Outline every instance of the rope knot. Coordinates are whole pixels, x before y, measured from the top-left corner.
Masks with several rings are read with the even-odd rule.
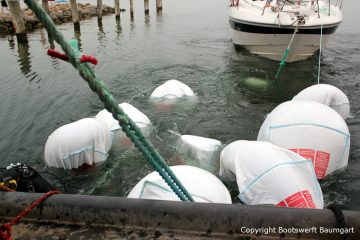
[[[98,64],[98,60],[95,57],[91,56],[83,55],[80,51],[79,53],[81,54],[76,54],[75,56],[75,60],[78,64],[81,63],[89,62],[93,64],[93,65],[97,65]],[[66,61],[69,61],[70,59],[68,55],[61,53],[53,49],[48,49],[47,55]]]

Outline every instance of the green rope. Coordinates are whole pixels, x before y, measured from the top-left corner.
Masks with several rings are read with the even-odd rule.
[[[35,14],[45,27],[50,35],[59,43],[64,52],[68,55],[70,63],[78,70],[81,77],[88,82],[91,89],[98,94],[98,96],[108,111],[112,113],[113,117],[118,120],[122,129],[135,145],[150,162],[155,169],[179,198],[184,201],[193,201],[191,196],[174,174],[160,155],[147,139],[146,140],[140,130],[136,125],[124,112],[106,86],[96,75],[88,63],[80,63],[77,52],[68,42],[57,28],[49,16],[35,0],[24,0],[27,5]]]
[[[289,53],[290,48],[296,34],[298,30],[299,22],[298,23],[295,29],[291,39],[284,53],[278,68],[275,78],[275,80],[277,80],[282,69],[285,65],[286,59]]]
[[[279,62],[279,67],[276,74],[275,79],[278,79],[280,72],[285,65],[285,62],[289,52],[289,51],[288,47],[285,51],[285,52],[282,58],[280,64]]]

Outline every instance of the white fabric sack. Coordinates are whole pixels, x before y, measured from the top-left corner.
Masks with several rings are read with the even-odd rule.
[[[111,134],[105,127],[95,119],[91,118],[86,118],[63,126],[54,131],[48,138],[45,147],[44,158],[48,166],[52,167],[68,169],[77,168],[83,165],[83,164],[92,165],[96,163],[105,161],[108,155],[107,153],[111,146],[111,140],[112,142]]]
[[[314,85],[307,88],[303,90],[299,93],[293,98],[294,101],[301,100],[305,100],[318,102],[326,105],[332,108],[336,111],[345,119],[349,117],[350,111],[350,105],[348,97],[341,90],[334,86],[326,84],[317,84],[319,85]]]
[[[171,169],[182,184],[193,198],[195,202],[222,203],[232,203],[230,193],[221,181],[214,175],[202,169],[196,167],[183,165],[169,167]],[[154,171],[146,176],[138,182],[128,195],[128,198],[152,199],[163,200],[181,201],[156,171]]]
[[[111,113],[105,109],[96,114],[95,118],[113,133],[113,147],[128,147],[132,145],[131,141],[122,130],[117,120],[114,119]],[[149,135],[151,128],[151,123],[148,117],[132,105],[128,103],[124,102],[119,105],[128,116],[136,125],[140,129],[144,136]]]
[[[344,120],[336,111],[325,105],[316,102],[308,101],[290,101],[281,104],[274,109],[266,118],[259,131],[257,140],[270,142],[281,147],[289,149],[301,155],[307,159],[311,159],[314,165],[317,178],[321,179],[338,169],[345,167],[348,163],[350,144],[350,136],[348,128]]]
[[[221,153],[220,160],[220,177],[229,180],[236,180],[239,190],[239,197],[241,201],[248,205],[271,204],[284,207],[305,208],[323,208],[323,197],[321,189],[315,175],[311,161],[307,160],[291,151],[279,147],[267,142],[255,141],[246,141],[240,140],[232,143],[225,147]]]
[[[200,167],[207,170],[211,172],[214,171],[215,167],[218,162],[220,151],[221,143],[219,140],[191,135],[182,135],[177,144],[177,151],[181,154],[188,160],[196,161]]]
[[[173,79],[167,81],[163,84],[156,88],[151,95],[150,98],[159,98],[174,99],[181,98],[186,96],[191,97],[189,96],[194,96],[194,93],[190,87],[183,83],[177,80]]]

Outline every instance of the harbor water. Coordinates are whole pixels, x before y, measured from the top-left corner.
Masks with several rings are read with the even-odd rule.
[[[243,49],[235,48],[231,40],[227,14],[227,1],[223,0],[163,0],[163,13],[155,14],[155,1],[150,1],[150,15],[143,15],[143,1],[135,1],[135,18],[130,20],[129,1],[120,0],[120,5],[127,11],[121,13],[121,18],[118,22],[114,16],[104,16],[102,22],[94,18],[81,22],[80,30],[75,30],[72,23],[57,25],[66,38],[78,38],[83,53],[95,56],[100,62],[95,68],[96,73],[106,84],[119,102],[129,102],[148,116],[155,127],[149,138],[170,165],[190,163],[177,155],[175,147],[179,134],[189,134],[218,139],[226,144],[239,139],[256,140],[258,131],[267,114],[279,104],[290,99],[301,90],[318,82],[318,54],[307,60],[286,65],[275,84],[274,79],[279,63],[253,55]],[[70,64],[47,56],[46,52],[54,43],[49,41],[46,29],[38,29],[28,34],[29,44],[18,44],[14,35],[0,35],[0,168],[16,162],[26,163],[41,171],[48,171],[59,176],[67,184],[67,191],[73,193],[124,197],[139,180],[154,169],[135,148],[110,150],[107,162],[86,171],[70,171],[47,169],[44,160],[44,149],[47,138],[53,131],[61,126],[83,118],[95,116],[103,107],[102,103]],[[340,203],[345,209],[360,210],[360,30],[357,25],[360,21],[356,0],[346,0],[343,5],[344,21],[322,52],[320,82],[336,86],[346,93],[351,103],[351,117],[347,121],[351,136],[351,144],[349,164],[347,168],[333,174],[321,181],[325,203]],[[177,79],[190,86],[199,97],[196,105],[179,104],[176,108],[158,112],[149,101],[149,96],[154,88],[169,79]],[[43,173],[45,177],[57,182],[53,176]],[[109,0],[103,3],[113,6],[113,1]],[[59,46],[55,43],[56,50],[61,51]]]

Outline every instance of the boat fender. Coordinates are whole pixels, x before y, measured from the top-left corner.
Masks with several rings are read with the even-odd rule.
[[[236,181],[239,191],[238,198],[244,203],[250,205],[258,205],[271,204],[280,207],[307,208],[323,208],[323,195],[319,184],[316,178],[314,170],[311,162],[297,154],[289,150],[279,147],[267,142],[239,140],[231,143],[222,150],[220,157],[220,167],[219,176],[225,180],[232,181]]]
[[[18,164],[10,164],[4,171],[0,173],[0,186],[5,186],[16,191],[23,192],[30,192],[43,193],[51,191],[57,189],[54,187],[40,175],[37,171],[26,164],[16,163]]]
[[[290,101],[283,103],[278,106],[269,114],[268,114],[259,131],[257,140],[270,142],[278,146],[291,150],[307,159],[311,160],[314,166],[317,178],[321,179],[339,169],[346,167],[348,163],[350,144],[350,136],[348,126],[342,117],[333,109],[321,103],[310,101],[302,101]]]
[[[299,101],[297,100],[303,101],[303,100],[319,102],[332,108],[337,112],[345,119],[349,117],[350,111],[350,105],[349,100],[345,93],[336,87],[331,85],[325,84],[314,85],[306,88],[293,97],[292,101]]]

